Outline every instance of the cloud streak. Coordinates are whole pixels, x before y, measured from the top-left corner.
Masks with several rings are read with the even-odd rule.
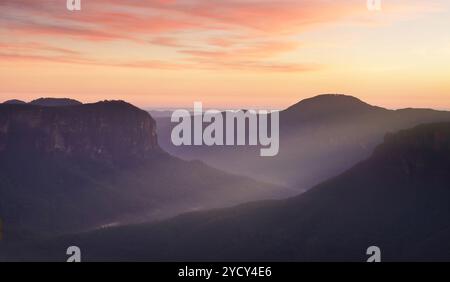
[[[318,69],[307,62],[289,62],[277,59],[277,56],[291,52],[297,52],[301,46],[296,36],[306,30],[318,25],[340,21],[360,14],[365,8],[363,1],[357,0],[340,1],[322,0],[282,0],[276,1],[270,0],[207,0],[107,0],[83,1],[82,11],[73,13],[66,10],[64,0],[0,0],[0,31],[22,38],[34,38],[38,43],[29,45],[12,42],[3,52],[3,57],[22,59],[83,63],[131,67],[209,68],[247,70],[304,72]],[[62,47],[50,46],[53,42],[66,41],[74,40],[90,45],[94,53],[98,44],[110,43],[111,50],[115,50],[117,42],[128,42],[131,49],[137,45],[148,50],[141,58],[132,58],[124,63],[118,58],[111,56],[108,61],[88,59],[78,50],[67,43]],[[167,49],[176,54],[174,57],[162,58],[154,52],[154,46]],[[41,53],[46,49],[46,54]]]

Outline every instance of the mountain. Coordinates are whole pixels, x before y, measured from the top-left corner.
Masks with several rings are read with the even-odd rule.
[[[38,98],[28,103],[34,105],[51,107],[66,106],[77,105],[81,105],[82,103],[76,100],[68,98]],[[21,100],[15,99],[11,99],[13,100],[8,100],[2,103],[5,104],[27,104],[27,103]]]
[[[323,183],[300,195],[291,199],[256,202],[231,208],[191,213],[158,223],[104,229],[99,231],[65,237],[3,252],[8,259],[55,260],[66,260],[65,250],[70,244],[81,247],[84,260],[147,261],[229,261],[363,261],[367,259],[366,251],[369,246],[378,246],[381,250],[382,261],[450,261],[450,204],[450,123],[438,123],[421,126],[387,135],[383,144],[377,146],[370,158],[359,163],[344,173]]]
[[[3,240],[18,241],[25,239],[93,229],[103,226],[160,219],[190,210],[227,206],[256,199],[279,197],[284,188],[254,181],[248,178],[225,173],[207,166],[199,161],[183,161],[166,153],[158,146],[155,121],[148,113],[122,101],[105,101],[100,103],[53,107],[30,105],[0,105],[0,217],[3,223]]]
[[[40,98],[30,102],[30,104],[35,105],[51,107],[66,106],[77,105],[81,105],[82,103],[76,100],[67,98]]]
[[[419,109],[390,110],[370,105],[354,97],[343,95],[329,94],[306,99],[280,112],[280,145],[279,154],[274,157],[260,157],[258,148],[254,146],[174,146],[171,141],[170,134],[172,129],[176,124],[170,122],[170,118],[156,118],[159,130],[158,138],[160,146],[168,152],[178,157],[188,160],[198,159],[216,168],[232,173],[236,173],[254,178],[263,181],[291,187],[296,187],[300,190],[306,190],[327,179],[343,172],[358,162],[370,156],[374,148],[382,142],[385,134],[425,123],[450,121],[450,112]]]
[[[370,105],[353,96],[334,94],[327,94],[305,99],[289,107],[283,111],[283,118],[286,124],[293,125],[298,125],[298,123],[312,121],[316,122],[319,121],[327,122],[331,118],[335,119],[342,118],[346,119],[351,116],[357,116],[371,114],[380,114],[388,112],[385,109]]]
[[[15,99],[11,99],[13,100],[8,100],[2,103],[5,104],[25,104],[27,103],[21,100]]]

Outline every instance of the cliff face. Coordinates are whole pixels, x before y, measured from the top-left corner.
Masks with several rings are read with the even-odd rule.
[[[437,123],[418,126],[410,130],[404,130],[394,134],[387,134],[385,138],[385,142],[376,149],[372,158],[377,162],[393,169],[401,170],[405,175],[414,176],[435,175],[433,176],[447,175],[450,168],[450,123]]]
[[[60,107],[46,107],[31,105],[0,105],[0,153],[60,153],[70,156],[118,162],[132,158],[142,158],[149,152],[158,148],[155,122],[148,113],[122,101],[105,101],[99,103]]]

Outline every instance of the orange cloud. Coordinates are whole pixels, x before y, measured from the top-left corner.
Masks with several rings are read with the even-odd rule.
[[[327,0],[257,0],[192,0],[186,1],[164,0],[105,0],[83,1],[82,12],[67,12],[64,1],[58,0],[39,1],[31,0],[2,0],[0,4],[0,30],[22,37],[42,37],[43,44],[50,45],[50,41],[62,40],[72,38],[92,45],[94,51],[97,42],[111,42],[111,49],[114,50],[116,41],[126,41],[130,44],[149,44],[148,57],[130,59],[129,66],[154,66],[165,65],[176,66],[180,65],[198,68],[216,68],[256,69],[277,71],[290,70],[304,71],[312,69],[303,62],[275,62],[271,61],[275,56],[295,51],[299,46],[296,36],[307,28],[320,24],[335,22],[365,12],[365,2],[360,0],[337,1]],[[3,57],[11,54],[10,58],[40,58],[62,60],[60,56],[45,56],[41,54],[44,46],[30,45],[27,49],[27,54],[3,53]],[[169,58],[150,57],[152,53],[151,45],[174,48],[181,57]],[[74,59],[67,58],[67,62],[96,62],[85,58],[71,46],[56,47],[46,46],[48,51],[53,48],[55,52],[66,50],[66,56],[73,52]],[[106,64],[127,66],[112,56]],[[166,62],[162,64],[147,63],[145,62]]]
[[[297,42],[292,42],[288,41],[284,42],[276,41],[268,41],[264,42],[246,43],[247,46],[241,47],[228,48],[224,48],[219,51],[186,50],[181,50],[180,52],[191,55],[197,57],[216,59],[224,60],[231,59],[248,59],[246,60],[254,59],[258,59],[265,58],[281,53],[297,49],[300,44]]]

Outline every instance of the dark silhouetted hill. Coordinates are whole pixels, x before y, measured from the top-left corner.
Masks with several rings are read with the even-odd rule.
[[[15,99],[11,99],[13,100],[8,100],[2,103],[5,104],[25,104],[27,103],[21,100]]]
[[[325,122],[330,120],[330,118],[336,119],[339,118],[347,118],[350,116],[366,115],[372,113],[386,113],[388,110],[370,105],[352,96],[336,94],[326,94],[302,100],[283,111],[283,119],[286,124],[292,125],[296,125],[301,122],[313,121],[317,122],[323,119]]]
[[[30,102],[30,104],[35,105],[51,107],[66,106],[81,105],[82,103],[76,100],[68,98],[40,98]]]

